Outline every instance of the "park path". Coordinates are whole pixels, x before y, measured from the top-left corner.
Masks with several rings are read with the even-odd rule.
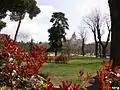
[[[98,90],[98,80],[96,78],[95,80],[91,85],[91,83],[85,88],[88,90]]]
[[[98,79],[95,77],[96,75],[95,76],[91,78],[90,82],[86,85],[85,90],[99,90],[98,87]]]

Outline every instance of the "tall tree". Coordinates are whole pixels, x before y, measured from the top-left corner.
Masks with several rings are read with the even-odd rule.
[[[93,13],[92,11],[92,14],[87,17],[89,20],[85,21],[86,23],[92,31],[94,35],[94,38],[96,46],[95,45],[96,49],[98,49],[98,45],[100,45],[99,48],[101,45],[102,49],[102,56],[105,57],[106,57],[106,49],[108,45],[108,43],[110,39],[110,35],[111,31],[110,23],[109,19],[110,20],[106,14],[103,16],[102,15],[99,10],[95,9]],[[102,37],[104,33],[104,32],[107,28],[108,30],[108,34],[106,42],[104,42],[102,41]],[[96,54],[98,51],[99,50],[96,50]]]
[[[120,66],[120,29],[119,31],[120,27],[120,1],[118,0],[108,0],[110,10],[111,22],[111,59],[113,59],[113,67],[116,65]]]
[[[108,15],[105,15],[104,17],[104,21],[102,21],[105,25],[107,28],[103,28],[104,30],[107,29],[108,31],[107,39],[106,42],[103,42],[102,39],[102,35],[100,31],[101,31],[101,27],[100,29],[98,25],[97,29],[97,33],[99,42],[102,47],[102,57],[106,58],[106,49],[108,45],[110,39],[111,29],[110,20]],[[104,25],[103,24],[103,26],[104,26]]]
[[[27,12],[29,14],[29,18],[31,19],[37,15],[39,12],[40,14],[40,9],[35,5],[37,4],[35,0],[0,0],[0,13],[2,14],[6,14],[7,11],[10,11],[11,12],[10,17],[10,19],[15,21],[19,21],[15,36],[14,40],[16,40],[17,35],[21,22],[21,21],[24,17]]]
[[[84,22],[86,25],[92,32],[94,36],[95,46],[95,56],[98,57],[98,44],[99,42],[97,38],[97,24],[99,24],[99,23],[96,19],[97,14],[94,12],[98,12],[95,10],[96,11],[89,14],[91,15],[89,15],[84,18]]]
[[[14,40],[16,40],[20,26],[22,18],[23,20],[24,18],[26,13],[30,14],[29,15],[30,20],[31,19],[37,15],[39,12],[40,14],[40,11],[38,7],[35,5],[37,4],[35,0],[27,0],[29,1],[24,0],[23,2],[18,2],[20,3],[19,6],[21,7],[20,10],[19,10],[16,12],[12,12],[10,15],[10,20],[14,21],[18,21],[18,24],[14,38]],[[26,5],[26,6],[25,7],[25,5]],[[22,9],[22,10],[21,11],[21,9]]]
[[[85,49],[84,51],[85,47],[85,43],[87,39],[87,30],[83,27],[78,28],[80,29],[79,36],[80,34],[80,39],[82,42],[81,51],[82,49],[82,54],[84,57],[85,53]]]
[[[49,39],[50,43],[49,41],[50,49],[49,47],[48,51],[52,51],[55,52],[55,56],[57,56],[58,49],[59,51],[61,49],[63,44],[61,43],[64,41],[66,41],[65,35],[66,35],[65,29],[70,29],[68,28],[69,26],[67,22],[67,20],[69,19],[65,18],[65,14],[61,12],[54,12],[51,19],[50,20],[51,23],[53,23],[52,27],[49,29],[48,30],[48,31],[50,35],[49,34]]]

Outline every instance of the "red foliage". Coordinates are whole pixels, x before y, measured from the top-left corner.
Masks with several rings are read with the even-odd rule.
[[[17,83],[16,81],[17,81],[21,82],[19,84],[25,80],[28,80],[28,82],[28,84],[30,79],[31,81],[32,77],[33,76],[34,76],[36,81],[40,81],[39,80],[38,76],[39,70],[39,69],[43,64],[43,63],[47,61],[48,58],[46,53],[45,52],[45,48],[42,48],[44,47],[38,44],[32,44],[32,48],[31,52],[25,52],[23,48],[20,47],[18,43],[11,39],[9,38],[11,37],[6,34],[0,34],[0,60],[2,64],[0,67],[2,68],[2,71],[0,72],[3,77],[5,75],[9,80],[5,83],[12,86],[10,86],[11,88],[15,86],[12,82],[13,82],[13,81]],[[28,85],[33,85],[31,84],[33,83],[29,84]],[[37,85],[37,82],[36,83],[35,85]]]
[[[72,82],[66,81],[62,81],[62,85],[58,85],[60,86],[60,90],[69,90],[70,86],[71,86]]]
[[[9,36],[5,34],[1,34],[0,37],[0,46],[1,44],[0,56],[3,58],[0,58],[0,60],[6,59],[4,60],[6,60],[5,67],[5,71],[8,72],[12,73],[13,69],[14,70],[18,73],[17,74],[24,76],[29,76],[36,75],[38,74],[38,70],[47,59],[47,55],[44,52],[45,49],[41,46],[38,44],[33,44],[31,53],[26,52],[16,43],[18,42],[16,42],[11,39],[10,38]]]
[[[45,82],[47,85],[45,88],[45,90],[55,90],[54,86],[51,82],[49,77]]]
[[[84,73],[83,70],[83,69],[79,71],[80,78],[81,77],[82,77]]]
[[[111,69],[112,68],[113,60],[107,61],[103,60],[103,62],[101,64],[107,68],[105,69]]]
[[[87,72],[86,81],[90,79],[91,75],[89,72]]]
[[[79,90],[80,88],[80,84],[73,84],[72,87],[73,90]]]
[[[108,61],[108,62],[103,60],[102,64],[106,67],[105,69],[101,69],[97,72],[97,76],[99,81],[99,83],[101,90],[112,90],[111,82],[112,83],[114,81],[120,81],[120,77],[117,76],[118,73],[120,73],[120,68],[117,66],[115,67],[113,71],[112,72],[112,68],[113,60]],[[111,79],[112,79],[112,80],[111,81]],[[114,87],[114,86],[113,85],[113,87]]]

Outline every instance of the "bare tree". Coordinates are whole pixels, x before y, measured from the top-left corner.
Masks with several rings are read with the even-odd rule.
[[[72,34],[72,37],[70,39],[72,46],[73,51],[72,49],[73,53],[73,54],[77,55],[75,54],[77,54],[77,36],[75,32]]]
[[[74,33],[76,32],[74,32],[71,37],[66,39],[66,42],[64,42],[63,47],[62,47],[65,53],[69,56],[72,54],[73,55],[75,55],[80,54],[81,40],[79,39],[77,39],[77,35]]]
[[[107,29],[108,31],[107,40],[104,42],[102,42],[102,38],[101,40],[102,36],[100,32],[101,27],[100,29],[98,26],[97,33],[99,42],[102,47],[102,57],[106,58],[106,49],[110,40],[111,28],[110,18],[109,15],[105,14],[103,24],[104,22],[104,30]],[[106,28],[105,29],[105,27],[106,27]]]
[[[79,33],[81,41],[82,41],[82,45],[81,48],[83,57],[85,54],[85,49],[84,51],[85,47],[85,43],[87,39],[87,30],[83,27],[79,27],[80,31]]]
[[[71,44],[71,39],[66,39],[66,42],[64,42],[63,47],[62,47],[65,53],[67,53],[68,56],[70,56],[71,49],[71,45],[70,42]]]
[[[94,36],[95,46],[95,56],[98,57],[98,44],[99,42],[97,38],[97,27],[100,26],[98,27],[102,26],[99,24],[101,24],[99,20],[100,20],[100,16],[96,8],[94,11],[95,12],[90,13],[89,15],[84,18],[84,22],[86,25],[92,32]]]
[[[105,57],[106,57],[106,48],[108,44],[110,36],[110,30],[111,32],[110,27],[110,22],[108,21],[109,19],[107,18],[109,17],[104,14],[104,18],[102,15],[99,10],[95,9],[91,14],[84,19],[84,21],[88,28],[92,31],[94,35],[95,45],[95,54],[97,58],[98,54],[98,45],[100,45],[99,48],[101,45],[102,49],[102,56]],[[102,37],[106,29],[108,29],[108,34],[106,42],[104,42],[102,41]]]

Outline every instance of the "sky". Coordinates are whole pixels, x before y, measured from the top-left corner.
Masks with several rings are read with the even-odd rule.
[[[19,33],[24,33],[30,36],[29,41],[32,37],[33,38],[35,42],[46,42],[48,41],[48,37],[49,33],[47,32],[49,28],[50,28],[52,24],[49,21],[53,12],[61,12],[65,13],[65,17],[68,18],[69,30],[66,30],[67,34],[66,38],[70,38],[74,32],[75,32],[79,39],[79,34],[78,34],[80,30],[79,29],[80,23],[82,22],[82,18],[87,15],[95,8],[99,9],[100,11],[104,13],[105,12],[109,13],[108,0],[36,0],[37,2],[37,6],[41,9],[41,13],[40,13],[35,17],[31,21],[26,13],[26,16],[24,20],[23,19],[19,30]],[[3,20],[7,22],[7,27],[2,30],[2,33],[5,33],[11,35],[11,38],[13,38],[17,27],[18,22],[10,21],[8,16]],[[94,40],[93,35],[91,31],[89,29],[87,37],[87,43],[95,41]],[[105,33],[103,39],[104,40],[107,34],[108,33]]]

